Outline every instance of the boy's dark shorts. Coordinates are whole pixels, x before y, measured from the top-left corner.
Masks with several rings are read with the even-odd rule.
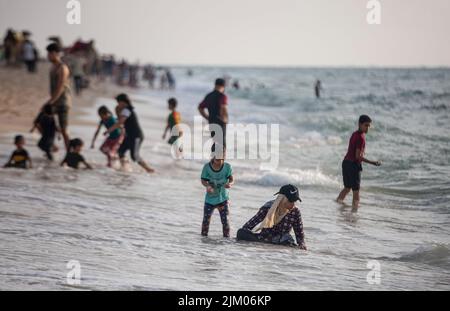
[[[67,129],[68,125],[68,116],[70,108],[68,106],[64,105],[59,105],[54,108],[54,112],[57,114],[59,126],[63,130]]]
[[[140,148],[143,141],[143,137],[132,137],[126,136],[118,151],[119,158],[121,159],[125,157],[125,153],[129,150],[130,151],[131,159],[135,162],[141,162],[142,160],[140,156]]]
[[[361,164],[351,161],[345,160],[342,162],[342,166],[343,180],[345,188],[350,188],[354,191],[360,191],[361,175],[362,168]]]
[[[168,139],[168,144],[173,145],[179,138],[179,136],[171,136],[169,140]]]

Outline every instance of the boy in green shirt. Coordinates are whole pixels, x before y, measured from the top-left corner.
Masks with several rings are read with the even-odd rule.
[[[162,138],[163,140],[166,139],[167,132],[171,132],[174,128],[178,129],[178,135],[172,135],[168,141],[168,143],[176,148],[174,149],[176,157],[179,158],[183,150],[182,146],[180,145],[180,141],[179,139],[183,134],[179,126],[181,122],[181,118],[180,113],[176,110],[178,103],[175,98],[170,98],[168,101],[168,107],[171,112],[168,117],[167,121],[167,125],[164,131]]]
[[[168,117],[167,124],[163,135],[163,139],[165,139],[167,134],[167,132],[171,131],[173,128],[178,126],[181,122],[181,118],[180,114],[176,109],[178,103],[176,99],[171,97],[168,101],[168,107],[171,112]],[[172,145],[178,140],[179,136],[171,136],[168,142],[171,146]],[[182,133],[180,133],[181,137]]]
[[[227,163],[222,159],[217,159],[215,156],[211,161],[204,165],[201,176],[201,181],[206,190],[204,209],[204,213],[201,236],[208,236],[210,222],[213,211],[217,208],[219,211],[223,228],[223,236],[227,238],[230,236],[230,229],[228,221],[229,195],[229,190],[234,183],[233,173],[231,165]]]

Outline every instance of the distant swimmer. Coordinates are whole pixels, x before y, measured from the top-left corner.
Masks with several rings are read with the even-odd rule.
[[[299,191],[297,187],[293,185],[284,185],[279,191],[275,200],[269,201],[262,206],[255,216],[250,219],[237,233],[237,239],[242,240],[256,242],[260,242],[297,247],[302,250],[306,250],[305,238],[302,219],[300,211],[295,205],[297,201],[301,202],[299,195]],[[295,242],[290,233],[293,228],[296,240]],[[260,225],[255,229],[258,224]]]
[[[182,149],[179,143],[179,139],[183,134],[178,125],[181,123],[181,117],[180,113],[176,110],[178,103],[175,98],[170,98],[168,101],[168,107],[171,112],[168,117],[167,124],[162,137],[163,140],[166,139],[167,132],[171,132],[171,136],[168,141],[169,144],[177,146],[177,154],[181,153]]]
[[[240,85],[238,80],[235,80],[232,85],[235,90],[239,90],[240,89]]]
[[[315,92],[316,98],[320,99],[319,98],[321,97],[322,85],[320,80],[317,80],[315,86]]]
[[[382,163],[378,161],[371,161],[365,158],[364,157],[366,142],[366,136],[371,126],[372,121],[370,117],[366,115],[361,115],[359,121],[358,130],[353,133],[350,139],[347,153],[342,163],[342,169],[344,188],[339,195],[337,199],[337,203],[343,203],[345,198],[351,189],[353,192],[353,210],[357,211],[359,207],[360,197],[360,189],[362,166],[362,162],[368,163],[379,167]]]
[[[113,161],[117,159],[117,153],[123,141],[125,136],[123,128],[118,128],[113,131],[107,134],[108,135],[106,139],[100,148],[101,152],[106,155],[107,159],[107,166],[112,167]],[[92,140],[91,147],[92,149],[95,148],[95,142],[98,135],[100,131],[103,126],[108,129],[117,124],[118,120],[114,117],[111,111],[105,106],[101,106],[98,110],[98,114],[100,118],[100,121],[97,127],[97,129]]]
[[[176,87],[176,82],[175,78],[170,69],[166,69],[166,74],[167,78],[168,86],[170,90],[174,90]]]
[[[215,87],[213,91],[207,95],[203,101],[199,104],[198,109],[201,115],[209,122],[210,126],[211,132],[211,136],[214,142],[213,148],[213,152],[218,151],[217,145],[223,149],[221,150],[226,150],[226,130],[228,119],[227,96],[224,94],[225,90],[226,81],[220,78],[215,81]],[[213,125],[219,126],[222,131],[222,136],[216,135],[215,131],[211,129]],[[208,113],[205,113],[207,109]]]
[[[167,73],[165,70],[163,70],[160,76],[160,88],[161,90],[165,90],[169,88],[169,85]]]
[[[204,165],[201,175],[201,183],[206,189],[204,208],[204,213],[201,232],[201,236],[208,236],[210,222],[212,214],[216,208],[219,211],[223,229],[223,236],[228,238],[230,235],[230,228],[228,219],[229,209],[229,189],[234,185],[234,180],[232,168],[230,164],[225,162],[223,158],[214,157],[210,162]]]
[[[25,169],[32,168],[32,161],[27,151],[24,147],[25,143],[25,138],[21,135],[17,135],[16,137],[15,135],[14,143],[16,147],[15,151],[12,153],[8,161],[4,166],[4,168],[16,168]]]

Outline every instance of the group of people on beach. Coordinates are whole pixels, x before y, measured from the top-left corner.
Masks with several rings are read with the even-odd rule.
[[[297,201],[301,202],[299,195],[299,189],[295,186],[290,184],[282,187],[276,194],[275,200],[268,201],[258,211],[237,233],[237,239],[245,241],[270,243],[280,245],[295,246],[306,251],[305,238],[300,210],[294,205]],[[228,221],[229,205],[229,190],[235,182],[231,165],[225,161],[225,142],[223,146],[223,153],[217,152],[217,142],[213,146],[213,159],[202,168],[201,181],[206,190],[202,228],[201,234],[207,237],[212,213],[215,209],[219,211],[224,237],[230,237],[230,226]],[[366,143],[365,136],[368,132],[372,122],[371,118],[366,115],[361,115],[358,122],[358,128],[351,136],[347,152],[342,163],[342,170],[344,186],[337,199],[337,203],[343,203],[346,196],[353,190],[353,212],[359,209],[362,162],[378,166],[382,163],[378,161],[372,161],[364,157]],[[226,96],[221,94],[221,79],[216,82],[216,90],[207,96],[199,106],[200,113],[212,124],[218,125],[223,129],[223,133],[226,133],[227,114],[226,109]],[[295,241],[290,233],[293,229],[295,236]],[[203,109],[209,110],[208,115]]]
[[[228,99],[225,93],[226,80],[220,78],[215,81],[214,90],[205,96],[204,100],[198,105],[198,111],[209,123],[213,142],[210,161],[204,165],[200,177],[201,183],[205,188],[204,210],[201,231],[201,236],[208,236],[211,217],[215,209],[219,211],[224,237],[230,237],[229,212],[229,191],[235,183],[232,166],[226,162],[226,132],[228,121]],[[69,80],[70,70],[61,58],[61,50],[59,44],[53,43],[47,46],[48,59],[52,64],[50,71],[50,98],[34,121],[32,131],[37,130],[42,134],[38,146],[45,154],[49,160],[53,160],[53,153],[58,150],[55,143],[56,137],[62,136],[66,150],[66,155],[61,163],[77,170],[82,163],[88,170],[93,168],[81,154],[84,143],[80,138],[68,138],[68,114],[71,104]],[[295,205],[297,201],[301,202],[298,188],[293,185],[284,185],[276,194],[275,199],[265,203],[259,210],[237,233],[237,240],[261,242],[292,246],[306,250],[305,238],[300,210]],[[145,137],[133,105],[127,94],[122,93],[115,97],[117,104],[114,115],[106,106],[99,107],[98,114],[100,120],[90,146],[95,148],[95,141],[104,126],[106,139],[99,149],[107,156],[107,164],[110,168],[114,160],[119,159],[122,165],[126,164],[125,154],[129,151],[132,160],[136,162],[149,174],[155,171],[140,157],[140,148]],[[377,161],[371,161],[364,157],[366,143],[365,136],[369,131],[372,121],[369,116],[363,115],[359,118],[358,129],[351,135],[347,153],[342,163],[344,187],[336,200],[342,203],[349,192],[353,190],[353,209],[358,210],[362,166],[363,162],[377,166],[382,164]],[[25,139],[23,135],[17,135],[14,140],[16,148],[4,167],[27,168],[33,167],[31,157],[24,147]],[[167,142],[172,145],[176,144],[183,132],[173,130],[181,123],[181,117],[177,109],[177,99],[171,98],[167,101],[170,112],[163,136],[164,140],[170,130],[172,134]],[[289,234],[293,228],[295,239]]]
[[[94,76],[100,81],[110,80],[121,86],[127,86],[133,88],[139,87],[140,80],[146,81],[151,89],[156,89],[158,80],[160,90],[174,90],[176,86],[176,80],[170,68],[166,66],[162,67],[149,64],[143,66],[138,63],[132,63],[124,59],[118,61],[115,56],[111,54],[100,55],[97,51],[94,40],[85,41],[77,40],[69,46],[64,47],[61,38],[57,36],[48,37],[48,40],[56,44],[63,53],[64,51],[63,61],[70,69],[74,92],[76,96],[81,95],[82,91],[90,85],[90,77]],[[31,39],[32,33],[26,30],[19,32],[12,29],[8,29],[0,46],[0,61],[5,60],[6,65],[10,67],[20,67],[24,64],[29,73],[36,73],[37,67],[39,60],[39,52],[35,44]]]
[[[34,43],[31,39],[31,32],[25,30],[21,32],[17,32],[12,29],[8,29],[5,36],[3,40],[3,44],[0,49],[0,59],[4,58],[7,66],[12,66],[16,67],[20,65],[24,63],[29,73],[35,73],[37,69],[36,67],[39,56],[38,51]]]
[[[224,237],[229,237],[230,229],[228,220],[229,202],[229,190],[235,182],[231,165],[224,160],[226,156],[226,129],[228,120],[227,97],[224,93],[226,83],[225,79],[216,79],[214,91],[208,94],[198,107],[199,113],[210,123],[211,136],[213,137],[212,160],[203,167],[200,181],[206,190],[202,228],[202,235],[207,236],[212,212],[217,209],[220,215]],[[301,201],[298,188],[293,185],[284,185],[276,194],[276,199],[265,203],[260,209],[237,233],[237,240],[243,240],[293,246],[297,246],[301,249],[306,249],[302,218],[299,209],[295,206],[295,202]],[[358,128],[352,135],[350,139],[347,153],[342,164],[344,187],[336,200],[342,204],[348,192],[353,191],[353,211],[357,210],[359,206],[359,195],[362,166],[363,162],[377,166],[382,165],[377,161],[371,161],[364,157],[366,141],[365,136],[369,131],[372,121],[368,115],[361,115],[358,122]],[[221,129],[223,137],[217,137],[213,128]],[[295,234],[295,240],[290,234],[292,228]]]
[[[69,113],[71,106],[70,69],[62,60],[60,47],[56,42],[47,46],[47,53],[48,59],[52,64],[50,71],[50,98],[42,108],[33,123],[32,132],[37,129],[41,135],[38,146],[46,155],[49,160],[54,160],[53,154],[58,150],[55,143],[55,138],[63,138],[66,151],[66,155],[61,164],[77,169],[83,163],[88,169],[92,167],[81,154],[84,143],[80,138],[69,139],[68,131]],[[98,112],[101,120],[93,141],[92,146],[102,125],[108,129],[104,135],[108,136],[101,148],[102,152],[107,156],[109,167],[118,153],[121,162],[125,164],[125,154],[130,151],[132,159],[138,163],[148,172],[155,172],[139,155],[139,150],[144,137],[133,107],[130,100],[126,94],[121,94],[116,97],[117,103],[117,120],[106,107],[101,107]],[[15,139],[16,150],[10,158],[5,167],[28,168],[32,166],[28,152],[24,149],[25,139],[23,135],[19,135]]]

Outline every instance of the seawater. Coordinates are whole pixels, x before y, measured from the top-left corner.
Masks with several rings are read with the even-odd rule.
[[[97,98],[96,107],[84,109],[84,119],[94,125],[71,126],[71,135],[83,138],[86,144],[83,154],[96,168],[92,171],[72,171],[47,162],[35,146],[39,137],[27,134],[28,148],[33,157],[35,169],[26,171],[0,169],[0,289],[171,290],[450,290],[450,243],[449,239],[450,209],[450,69],[302,68],[281,69],[193,67],[194,77],[187,77],[185,68],[175,68],[177,91],[149,90],[145,87],[130,92],[146,136],[141,154],[159,172],[149,176],[135,166],[128,172],[106,169],[104,156],[96,149],[88,149],[95,127],[97,106],[106,104],[112,109],[115,102],[110,98]],[[279,166],[273,170],[261,170],[259,160],[231,160],[237,185],[231,190],[230,221],[233,235],[285,182],[299,185],[303,201],[300,205],[305,228],[307,251],[268,245],[242,243],[222,238],[220,220],[216,212],[213,216],[209,238],[200,237],[204,192],[200,179],[201,168],[207,160],[174,160],[170,155],[169,145],[161,138],[168,113],[166,100],[173,96],[177,98],[184,123],[192,125],[198,104],[212,87],[214,79],[227,74],[240,82],[241,90],[228,89],[230,122],[245,124],[280,124]],[[366,157],[384,162],[381,168],[364,165],[360,211],[356,213],[334,202],[342,186],[341,162],[360,114],[369,114],[375,122],[367,137]],[[76,259],[81,265],[81,285],[67,284],[67,263]],[[5,163],[12,149],[13,132],[0,138],[0,162]],[[368,263],[374,260],[380,264],[380,284],[367,283]],[[313,86],[316,79],[321,79],[324,89],[320,101],[314,97]]]

